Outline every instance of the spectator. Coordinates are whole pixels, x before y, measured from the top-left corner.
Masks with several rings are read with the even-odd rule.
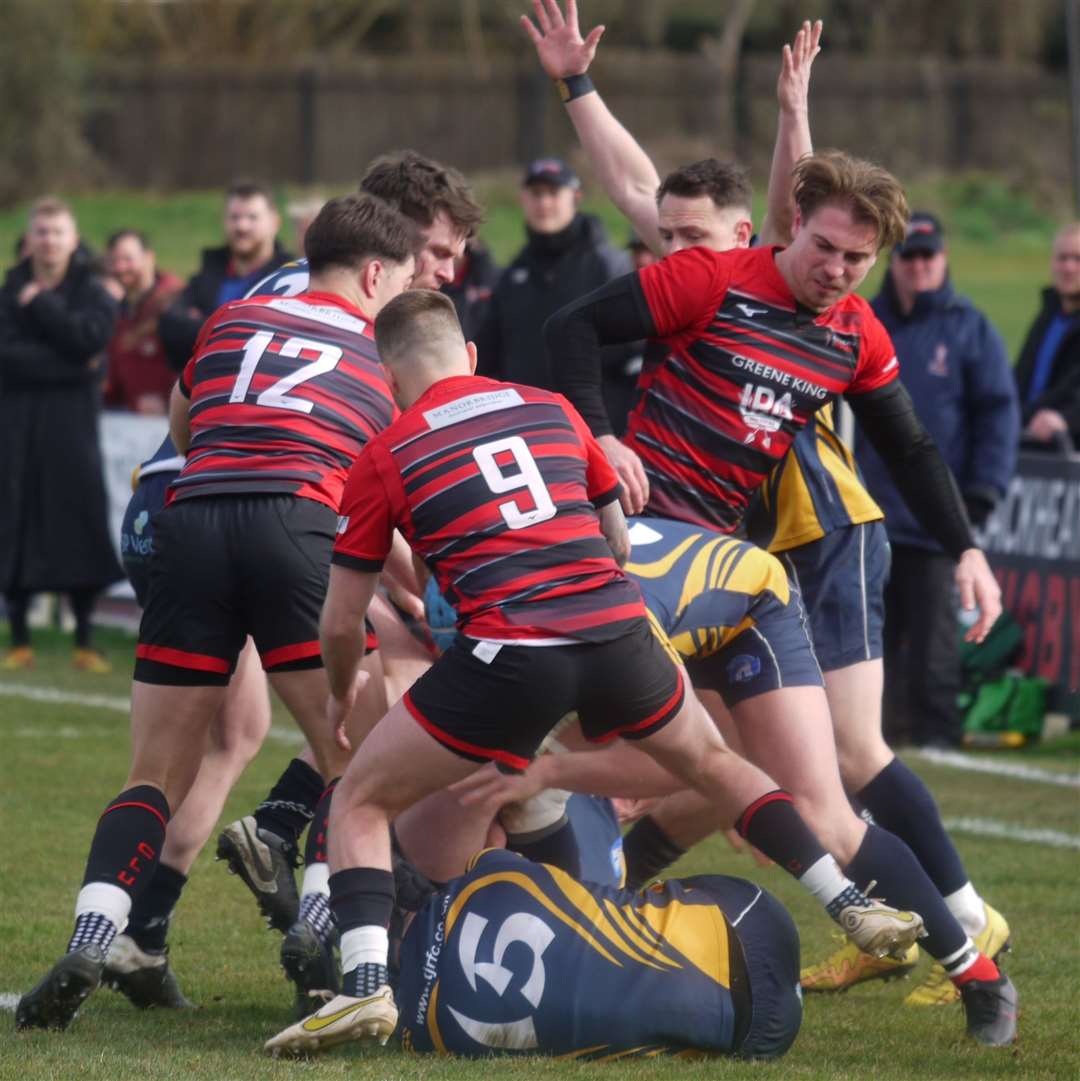
[[[1080,222],[1073,222],[1060,229],[1054,240],[1051,264],[1052,286],[1044,290],[1042,307],[1029,331],[1018,360],[1015,371],[1023,412],[1025,442],[1043,446],[1058,444],[1080,448]]]
[[[549,315],[632,268],[628,253],[613,248],[599,219],[578,209],[582,198],[580,179],[568,164],[556,158],[543,158],[529,164],[519,193],[527,234],[526,244],[500,276],[477,339],[479,375],[555,390],[546,355],[542,328]],[[637,373],[624,371],[633,354],[638,360],[641,349],[629,351],[622,346],[604,350],[604,400],[616,431],[623,431]]]
[[[468,239],[463,253],[454,260],[454,279],[442,287],[442,292],[446,293],[454,303],[466,340],[475,340],[484,321],[494,289],[499,277],[499,269],[487,247],[476,237]]]
[[[327,200],[319,195],[310,195],[293,201],[287,205],[286,212],[292,233],[293,243],[297,250],[302,252],[304,248],[304,241],[308,227],[315,219]]]
[[[222,304],[242,297],[263,277],[293,257],[277,241],[280,219],[270,190],[258,184],[245,182],[232,185],[226,193],[224,223],[226,245],[203,250],[201,268],[188,282],[179,299],[161,315],[158,330],[170,365],[178,374],[190,357],[203,322]]]
[[[29,255],[9,271],[0,294],[0,500],[0,587],[5,595],[11,629],[11,647],[1,665],[10,671],[34,666],[26,613],[34,593],[44,591],[69,592],[76,623],[74,666],[92,672],[109,671],[106,661],[92,649],[90,617],[99,591],[122,577],[109,534],[106,496],[97,431],[101,373],[95,359],[108,341],[116,315],[116,305],[90,268],[71,209],[58,199],[44,198],[32,207],[28,228]]]
[[[107,347],[107,375],[104,396],[105,406],[151,415],[164,415],[176,376],[168,363],[158,331],[158,319],[180,291],[182,283],[174,274],[157,270],[155,255],[145,235],[135,229],[125,229],[111,236],[107,247],[110,272],[123,290],[119,317]]]
[[[914,213],[904,242],[892,253],[889,270],[872,307],[894,340],[902,378],[918,414],[955,476],[973,522],[980,526],[1005,491],[1015,465],[1019,410],[1003,342],[989,320],[969,300],[956,294],[950,281],[942,225],[931,214]],[[902,702],[906,690],[911,740],[919,744],[958,746],[963,732],[955,698],[960,688],[959,633],[953,584],[954,562],[916,522],[889,477],[884,463],[862,438],[856,451],[869,491],[884,510],[893,564],[885,596],[885,717],[887,733],[895,739],[906,726]]]

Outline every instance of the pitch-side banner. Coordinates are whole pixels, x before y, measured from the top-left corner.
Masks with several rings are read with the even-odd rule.
[[[1048,454],[1023,453],[1005,499],[997,507],[979,537],[1002,588],[1004,606],[1025,629],[1025,646],[1020,665],[1029,674],[1043,677],[1066,691],[1073,709],[1080,704],[1080,456],[1067,457]]]

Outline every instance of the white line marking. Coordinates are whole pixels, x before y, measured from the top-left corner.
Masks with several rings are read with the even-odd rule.
[[[0,994],[0,1010],[8,1012],[14,1012],[21,996],[19,993],[9,992],[4,992]]]
[[[1031,781],[1072,788],[1080,788],[1080,775],[1074,772],[1056,772],[1013,762],[992,761],[977,757],[967,755],[961,752],[931,749],[927,748],[916,752],[920,757],[933,764],[969,771],[997,775],[1019,780]]]
[[[127,714],[130,710],[130,700],[119,696],[89,695],[29,685],[5,683],[0,682],[0,697],[22,698],[54,704],[67,704],[106,709]],[[110,737],[115,735],[115,730],[98,727],[68,725],[55,728],[29,727],[17,729],[13,734],[18,738],[79,739],[86,737]],[[290,745],[303,744],[304,735],[295,728],[272,726],[267,738]]]
[[[1062,848],[1080,849],[1080,836],[1049,829],[1029,829],[994,820],[970,817],[944,818],[944,825],[949,832],[964,833]]]

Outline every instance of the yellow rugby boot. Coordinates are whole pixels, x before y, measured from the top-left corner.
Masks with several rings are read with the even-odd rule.
[[[898,958],[890,956],[878,957],[863,951],[851,941],[846,941],[844,945],[823,961],[802,969],[799,982],[805,992],[830,992],[843,991],[858,983],[874,979],[889,980],[903,977],[916,966],[919,956],[919,947],[914,943]]]
[[[7,671],[17,671],[34,669],[35,664],[34,653],[30,646],[19,646],[9,650],[0,662],[0,669]]]
[[[947,1005],[960,1000],[960,993],[940,964],[934,963],[925,981],[908,994],[904,1001],[906,1005],[919,1006]],[[981,932],[972,939],[976,948],[992,960],[1011,948],[1009,924],[999,912],[984,902],[986,924]]]
[[[77,670],[93,674],[109,674],[112,670],[111,665],[103,655],[95,650],[86,648],[75,648],[71,666]]]

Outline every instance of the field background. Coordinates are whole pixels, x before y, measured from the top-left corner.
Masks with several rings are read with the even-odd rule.
[[[1014,358],[1039,305],[1039,291],[1048,281],[1049,247],[1056,224],[1046,209],[997,178],[974,173],[965,177],[917,182],[907,188],[912,207],[940,213],[947,228],[953,279],[957,287],[988,314],[1005,338],[1010,358]],[[159,265],[186,277],[197,268],[200,248],[222,244],[221,224],[222,201],[220,192],[191,192],[167,195],[120,191],[71,198],[85,241],[101,251],[109,234],[123,227],[144,229],[158,253]],[[516,201],[516,175],[492,174],[475,178],[476,192],[489,213],[481,234],[503,266],[523,244],[523,229]],[[615,243],[623,244],[629,231],[625,219],[587,183],[585,208],[602,216]],[[26,205],[0,212],[0,264],[25,227]],[[882,257],[860,292],[869,297],[876,291],[887,260]],[[303,191],[282,188],[278,193],[281,208]],[[281,234],[286,247],[294,245],[287,224]],[[755,220],[760,221],[764,194],[759,192]],[[324,188],[317,194],[326,197],[340,192]]]
[[[1077,850],[1023,840],[991,838],[956,829],[958,846],[981,891],[1010,919],[1015,949],[1005,965],[1022,993],[1021,1042],[1007,1050],[980,1049],[964,1040],[961,1007],[906,1009],[901,1000],[927,968],[924,960],[913,978],[894,983],[865,985],[840,996],[808,996],[803,1030],[791,1053],[778,1063],[625,1061],[613,1066],[536,1060],[448,1061],[349,1048],[313,1062],[273,1062],[260,1055],[260,1044],[287,1021],[291,995],[276,963],[279,936],[264,929],[247,891],[204,851],[172,927],[172,961],[186,991],[203,1009],[193,1014],[140,1014],[110,990],[95,994],[65,1034],[15,1034],[10,1012],[0,1011],[0,1078],[27,1081],[80,1078],[111,1081],[183,1078],[207,1079],[358,1078],[368,1081],[460,1081],[475,1078],[682,1080],[705,1078],[865,1081],[1032,1079],[1062,1081],[1080,1076],[1076,1026],[1080,984],[1080,873]],[[38,669],[0,678],[0,813],[5,843],[0,881],[0,1006],[7,1011],[64,948],[91,831],[101,808],[122,783],[127,761],[126,713],[134,639],[120,631],[105,631],[100,639],[115,667],[111,676],[86,676],[69,669],[69,643],[54,632],[37,632]],[[931,785],[948,820],[991,820],[1010,831],[1043,829],[1067,833],[1080,843],[1080,792],[1075,788],[943,768],[911,755],[908,760]],[[807,895],[777,868],[759,869],[720,840],[701,845],[676,869],[682,873],[724,871],[757,879],[789,904],[802,934],[804,962],[817,959],[834,946],[831,924]],[[296,747],[296,733],[276,705],[274,733],[231,795],[223,822],[250,812]],[[1076,776],[1080,770],[1080,732],[1049,745],[989,756],[993,762],[1019,762]],[[32,700],[27,693],[97,695],[100,704],[69,704]]]

